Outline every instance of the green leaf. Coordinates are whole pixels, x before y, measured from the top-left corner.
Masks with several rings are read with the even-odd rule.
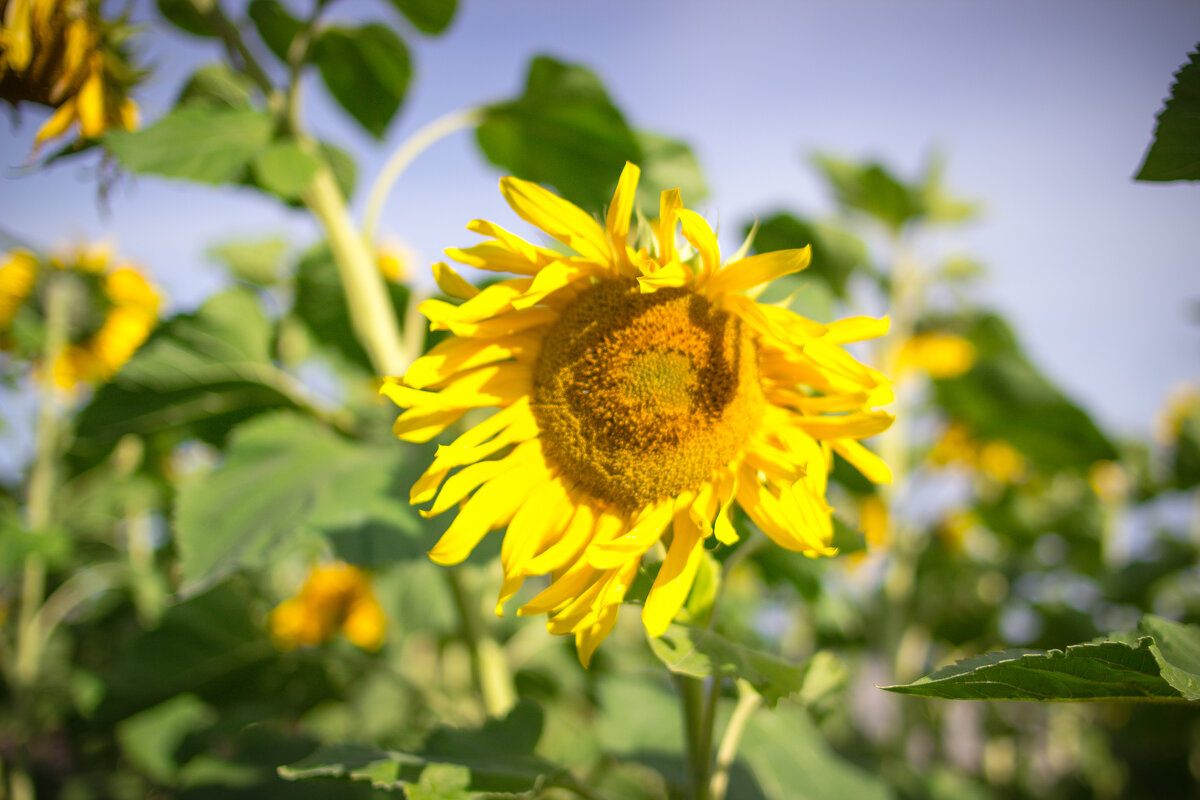
[[[261,286],[274,286],[279,278],[288,243],[280,238],[275,237],[261,240],[229,242],[209,248],[207,255],[224,265],[233,277]]]
[[[255,87],[251,79],[223,64],[212,64],[199,68],[189,78],[176,101],[177,106],[189,105],[244,110],[251,109]]]
[[[294,380],[272,363],[270,353],[273,331],[253,290],[237,287],[212,297],[193,314],[180,315],[162,325],[111,381],[100,389],[79,415],[70,457],[76,470],[98,462],[126,434],[177,441],[190,436],[219,445],[234,425],[266,410],[300,406],[305,401]]]
[[[845,760],[830,748],[821,732],[816,728],[804,710],[784,705],[772,712],[755,714],[748,724],[738,751],[739,759],[747,764],[757,786],[752,788],[739,781],[736,773],[730,784],[730,797],[764,797],[770,800],[827,800],[831,798],[853,798],[857,800],[889,800],[893,794],[880,776]]]
[[[160,13],[169,22],[181,30],[199,37],[214,37],[218,35],[208,23],[204,16],[190,0],[157,0],[157,6]]]
[[[656,217],[662,190],[678,188],[685,204],[689,207],[702,200],[708,195],[708,189],[699,163],[693,151],[686,143],[646,131],[635,131],[634,135],[642,153],[639,163],[642,171],[637,193],[637,201],[643,209],[650,210]]]
[[[1200,626],[1179,624],[1148,614],[1139,623],[1140,631],[1153,637],[1154,642],[1150,649],[1160,668],[1162,677],[1185,698],[1195,701],[1200,700]]]
[[[440,34],[446,29],[456,12],[457,0],[391,0],[394,6],[419,30],[427,34]]]
[[[787,213],[776,213],[760,223],[753,242],[753,251],[759,253],[812,246],[811,265],[805,270],[775,281],[768,285],[760,297],[760,302],[778,302],[812,281],[817,280],[824,282],[838,299],[846,299],[848,282],[854,270],[870,267],[869,253],[864,242],[853,234],[830,225],[802,219]],[[749,234],[751,226],[746,226],[745,234]]]
[[[341,281],[327,245],[322,244],[315,247],[303,257],[297,267],[295,283],[294,312],[305,324],[317,342],[330,348],[349,363],[368,371],[372,370],[369,358],[354,333]],[[387,283],[388,293],[400,319],[404,319],[403,311],[407,304],[408,292],[403,285]]]
[[[324,82],[334,98],[364,129],[377,138],[381,138],[405,97],[412,71],[407,46],[394,32],[380,24],[371,24],[356,28],[332,27],[323,30],[312,44],[312,60],[319,68]]]
[[[449,765],[466,768],[470,773],[469,789],[478,792],[530,792],[568,777],[565,770],[532,754],[542,730],[543,716],[541,709],[528,700],[521,700],[505,718],[489,720],[481,729],[471,730],[440,728],[434,731],[424,749],[417,753],[353,745],[326,746],[301,761],[279,768],[279,775],[290,780],[331,777],[370,782],[384,789],[417,781],[431,765]],[[438,771],[435,775],[444,778],[451,773]]]
[[[1069,646],[1066,650],[1030,651],[1004,651],[962,660],[908,685],[881,687],[897,693],[949,699],[1073,701],[1187,702],[1184,695],[1163,677],[1153,650],[1155,638],[1144,635],[1133,644],[1121,641],[1103,641]],[[1188,642],[1186,634],[1168,646],[1173,656],[1189,658],[1188,647],[1196,645],[1196,640]]]
[[[173,754],[187,735],[215,721],[216,713],[193,694],[181,694],[124,720],[115,728],[116,737],[125,755],[135,767],[158,783],[170,784],[179,769]]]
[[[249,16],[260,36],[274,55],[284,62],[288,61],[288,52],[295,37],[303,27],[302,23],[291,15],[278,0],[251,0],[247,10]]]
[[[470,800],[473,796],[468,790],[471,780],[470,770],[463,766],[450,764],[430,764],[422,770],[418,783],[401,782],[408,800]]]
[[[298,143],[289,141],[274,142],[258,154],[252,165],[253,174],[262,188],[287,200],[297,199],[310,184],[322,164],[317,157],[305,151]]]
[[[800,690],[804,683],[805,666],[787,661],[774,655],[750,649],[732,642],[713,632],[672,624],[661,637],[650,639],[651,650],[672,672],[701,678],[714,676],[744,679],[751,684],[772,708],[780,699]]]
[[[104,142],[125,168],[133,172],[151,174],[215,184],[235,181],[254,158],[269,142],[273,125],[269,115],[250,109],[220,109],[207,104],[178,107],[149,127],[132,132],[114,131],[105,135]]]
[[[1145,181],[1200,180],[1200,49],[1188,55],[1189,60],[1176,74],[1170,95],[1158,116],[1154,138],[1135,179]]]
[[[994,314],[983,312],[935,327],[965,335],[976,347],[976,361],[972,368],[960,377],[934,381],[936,400],[952,418],[963,423],[981,440],[1006,440],[1043,471],[1073,470],[1082,473],[1095,462],[1117,459],[1117,451],[1087,413],[1072,402],[1027,359],[1006,321]]]
[[[488,160],[517,177],[554,186],[562,196],[589,211],[598,211],[610,202],[613,189],[626,161],[640,162],[643,151],[620,111],[614,106],[600,80],[588,69],[540,55],[531,62],[524,94],[517,99],[487,107],[485,120],[477,130],[477,142]]]
[[[894,232],[898,232],[906,224],[920,220],[944,223],[960,222],[972,216],[976,210],[973,204],[948,196],[941,184],[942,162],[937,156],[931,158],[922,183],[918,185],[907,184],[894,176],[885,166],[876,162],[857,163],[824,155],[815,155],[813,162],[829,183],[839,204],[846,209],[855,209],[876,218]]]
[[[353,196],[356,184],[357,172],[356,164],[352,157],[343,150],[325,142],[320,142],[319,146],[322,156],[326,161],[333,173],[336,182],[344,198],[350,200]]]
[[[396,526],[396,535],[412,534],[420,530],[412,521],[405,532],[404,521],[412,519],[393,486],[403,449],[389,442],[376,446],[344,439],[312,419],[282,412],[239,426],[226,451],[223,464],[213,472],[181,486],[174,520],[182,570],[182,593],[195,592],[236,569],[267,563],[306,529],[320,530],[358,524],[383,512]]]

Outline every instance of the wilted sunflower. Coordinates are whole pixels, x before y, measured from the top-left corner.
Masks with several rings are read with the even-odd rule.
[[[111,378],[142,344],[156,325],[162,298],[154,286],[130,263],[115,264],[106,248],[80,248],[65,255],[41,260],[29,251],[15,250],[0,258],[0,348],[35,361],[39,358],[46,313],[45,302],[51,280],[65,286],[69,295],[68,344],[52,367],[56,385],[71,390],[77,383],[103,381]]]
[[[141,75],[132,67],[124,45],[130,30],[120,22],[107,22],[100,17],[98,0],[0,0],[0,98],[16,106],[21,102],[31,102],[57,109],[36,135],[35,146],[62,135],[78,121],[81,139],[95,139],[111,128],[130,130],[138,125],[138,107],[126,94]]]
[[[444,263],[433,266],[438,285],[461,305],[431,299],[420,307],[434,329],[453,333],[381,390],[404,409],[393,429],[402,440],[427,442],[474,408],[500,408],[442,448],[410,493],[413,504],[434,501],[427,517],[461,504],[458,515],[429,555],[440,565],[461,562],[490,530],[508,527],[500,550],[504,577],[498,603],[508,600],[529,576],[550,575],[550,585],[518,610],[520,614],[548,614],[548,631],[573,635],[584,664],[611,629],[644,554],[662,540],[667,551],[641,614],[648,633],[661,635],[686,599],[706,547],[739,539],[730,517],[735,501],[776,544],[811,557],[833,554],[831,510],[824,499],[831,454],[835,450],[875,482],[891,479],[886,465],[857,441],[887,429],[893,418],[872,408],[892,399],[887,379],[850,357],[839,345],[884,334],[888,321],[856,317],[824,326],[780,307],[759,304],[741,293],[809,265],[810,248],[749,256],[722,266],[715,236],[701,216],[682,207],[678,189],[664,192],[649,246],[634,250],[629,223],[640,169],[626,165],[603,227],[579,208],[534,184],[511,177],[502,179],[501,191],[516,213],[574,251],[571,256],[531,244],[490,222],[475,220],[467,228],[493,239],[464,250],[446,250],[453,259],[473,267],[521,275],[477,290]],[[677,225],[696,253],[686,259],[677,247]]]

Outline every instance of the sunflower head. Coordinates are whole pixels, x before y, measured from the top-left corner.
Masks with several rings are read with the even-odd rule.
[[[106,21],[101,17],[98,0],[0,0],[0,98],[15,106],[25,101],[57,109],[36,135],[35,147],[64,134],[78,123],[80,139],[95,139],[110,129],[130,130],[138,125],[137,105],[127,95],[142,75],[132,64],[127,43],[132,29],[122,21]]]
[[[156,325],[161,301],[160,293],[134,265],[115,263],[106,247],[78,248],[63,255],[42,259],[25,250],[13,250],[0,260],[0,349],[34,361],[43,356],[47,297],[51,282],[68,295],[67,345],[52,367],[55,381],[60,388],[70,389],[81,383],[109,380],[139,347]]]
[[[357,567],[340,562],[314,566],[297,594],[281,603],[272,610],[268,622],[272,637],[279,647],[286,650],[301,646],[316,646],[329,640],[339,631],[359,647],[369,650],[378,650],[385,640],[387,619],[373,592],[368,575]]]
[[[811,557],[833,554],[831,512],[824,493],[834,451],[876,481],[891,480],[887,467],[858,441],[888,428],[892,416],[874,409],[892,399],[887,379],[845,353],[841,345],[886,333],[887,319],[856,318],[823,324],[748,298],[744,292],[809,265],[809,248],[754,255],[722,263],[716,236],[702,217],[683,207],[678,190],[664,192],[649,236],[638,236],[629,226],[639,169],[628,164],[603,223],[537,185],[511,177],[501,180],[501,191],[518,215],[564,246],[563,250],[534,245],[490,222],[476,220],[467,227],[489,239],[470,248],[446,250],[451,259],[474,268],[517,275],[479,290],[444,262],[434,265],[435,280],[459,304],[433,299],[420,306],[434,329],[452,333],[381,390],[404,409],[393,428],[397,437],[424,442],[455,426],[470,409],[495,408],[494,414],[456,433],[411,490],[413,504],[431,503],[427,517],[459,506],[457,516],[429,556],[443,565],[462,561],[490,530],[506,529],[500,555],[504,574],[497,610],[533,575],[549,580],[517,613],[547,615],[550,632],[573,635],[584,664],[615,623],[619,608],[648,550],[663,541],[667,550],[641,614],[650,635],[662,634],[687,598],[705,549],[738,541],[731,515],[736,504],[778,545]]]

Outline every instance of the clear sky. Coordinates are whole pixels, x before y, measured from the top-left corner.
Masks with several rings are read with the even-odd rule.
[[[633,125],[688,140],[699,155],[712,191],[698,209],[722,225],[722,246],[735,249],[742,222],[780,208],[821,215],[831,207],[806,159],[813,151],[883,159],[902,175],[914,175],[933,147],[947,155],[949,187],[984,204],[981,220],[935,243],[976,256],[990,271],[978,294],[1010,316],[1036,361],[1103,422],[1122,432],[1144,433],[1171,386],[1200,378],[1200,270],[1200,186],[1132,183],[1172,76],[1200,37],[1200,3],[1181,0],[1009,0],[993,2],[877,0],[743,1],[460,0],[460,14],[446,36],[430,40],[408,33],[417,70],[408,102],[380,145],[358,131],[312,82],[306,113],[316,132],[357,154],[360,165],[359,201],[386,155],[418,127],[443,113],[519,93],[530,56],[544,52],[597,71]],[[146,265],[180,308],[194,305],[223,280],[202,254],[211,244],[232,238],[284,232],[302,247],[316,236],[303,217],[247,190],[220,190],[146,177],[121,182],[104,210],[98,205],[87,170],[75,163],[23,178],[17,174],[44,114],[29,108],[20,125],[0,127],[0,226],[43,246],[78,238],[110,237],[120,252]],[[477,241],[462,225],[479,216],[530,233],[505,207],[496,189],[497,176],[464,132],[433,147],[404,174],[386,210],[382,232],[417,249],[421,274],[443,248]],[[157,29],[146,40],[156,76],[137,96],[149,121],[165,111],[187,72],[218,55],[214,44]],[[333,20],[397,19],[387,0],[340,0],[329,9]],[[134,17],[149,17],[143,2]]]

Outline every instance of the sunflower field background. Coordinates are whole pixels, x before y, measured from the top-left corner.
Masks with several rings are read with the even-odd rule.
[[[833,141],[797,167],[828,202],[824,211],[764,195],[745,218],[725,216],[689,132],[722,108],[679,68],[645,80],[695,101],[691,120],[635,118],[605,84],[606,64],[528,52],[515,94],[395,127],[424,80],[441,92],[448,79],[421,72],[421,57],[484,5],[443,0],[380,0],[373,4],[167,0],[121,8],[93,0],[0,0],[0,98],[19,114],[10,136],[25,159],[4,176],[0,240],[0,368],[6,474],[0,500],[0,798],[584,798],[590,800],[893,798],[1200,798],[1200,383],[1176,390],[1135,436],[1104,423],[1038,361],[1018,325],[984,300],[990,268],[954,243],[988,206],[956,183],[936,149],[915,169],[838,155]],[[528,310],[567,284],[609,280],[593,263],[608,256],[631,298],[717,285],[756,292],[737,301],[745,342],[804,339],[788,356],[823,365],[788,394],[812,435],[779,438],[778,462],[740,461],[742,478],[779,506],[769,514],[714,477],[707,517],[634,551],[609,608],[587,591],[534,603],[550,585],[570,585],[566,560],[512,587],[510,543],[499,531],[445,553],[465,483],[497,462],[455,461],[435,514],[409,497],[487,416],[490,395],[453,407],[453,358],[477,359],[453,339]],[[206,227],[187,202],[222,190],[277,213],[287,229],[217,237],[204,255],[222,270],[186,308],[170,304],[173,266],[129,259],[121,242],[82,242],[68,210],[37,201],[45,237],[10,225],[46,174],[116,217],[119,195],[162,180],[184,197],[167,227],[139,233],[171,240]],[[1193,47],[1161,81],[1166,108],[1147,97],[1147,151],[1122,154],[1114,170],[1143,182],[1200,181],[1200,58]],[[498,179],[512,209],[406,195],[405,176],[443,139],[467,143],[458,158]],[[397,238],[416,223],[386,213],[389,196],[406,208],[459,209],[428,228],[457,230],[432,275]],[[747,151],[781,99],[747,93],[762,119],[738,121]],[[334,108],[357,138],[337,143],[313,109]],[[1153,273],[1158,244],[1131,230],[1145,262],[1130,268]],[[820,337],[840,338],[850,355],[824,357]],[[492,453],[506,458],[530,443],[515,436]],[[1064,326],[1088,313],[1064,303]],[[467,313],[515,288],[487,314]],[[485,49],[464,75],[490,68]],[[1094,369],[1124,370],[1097,353]],[[1194,193],[1169,196],[1194,212]],[[694,528],[692,550],[671,544]],[[806,506],[788,493],[806,481]],[[141,106],[144,90],[170,100]],[[517,615],[522,603],[552,620]]]

